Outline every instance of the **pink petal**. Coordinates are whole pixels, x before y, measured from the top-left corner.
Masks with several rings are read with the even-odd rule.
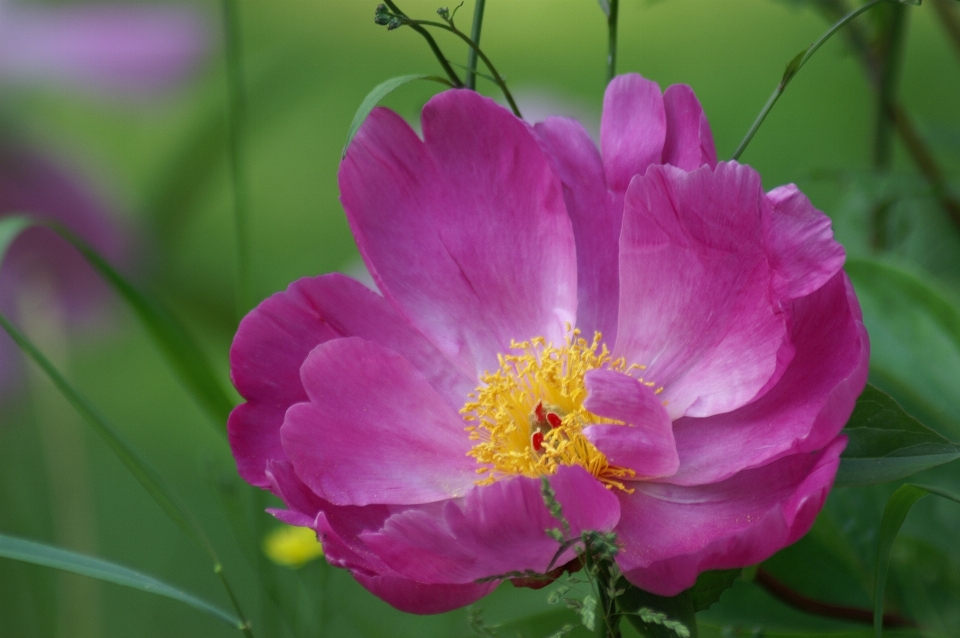
[[[499,580],[481,584],[425,584],[401,577],[378,574],[368,574],[361,572],[353,572],[354,577],[364,588],[402,612],[417,614],[437,614],[455,610],[473,603],[490,593],[499,585]]]
[[[466,455],[472,446],[460,418],[413,365],[398,354],[375,343],[354,337],[326,342],[315,348],[301,367],[301,378],[310,401],[288,408],[280,433],[284,450],[291,461],[298,477],[320,497],[336,505],[399,504],[426,503],[462,495],[476,483],[477,462]]]
[[[21,6],[4,2],[0,24],[0,73],[22,80],[44,80],[70,84],[83,88],[137,92],[162,89],[182,80],[193,70],[207,47],[208,31],[205,16],[191,7],[82,5],[53,7]]]
[[[770,293],[771,271],[763,246],[760,221],[767,203],[756,171],[735,163],[720,163],[715,171],[706,166],[689,173],[670,166],[652,166],[645,176],[636,178],[627,193],[620,251],[621,278],[620,309],[615,355],[645,366],[644,378],[666,388],[662,396],[672,419],[683,415],[704,416],[731,411],[753,399],[777,370],[777,356],[786,334],[785,318]]]
[[[589,394],[583,406],[593,414],[622,422],[626,425],[596,425],[585,427],[584,434],[606,457],[611,464],[635,470],[638,479],[669,476],[676,472],[679,464],[670,418],[653,389],[626,375],[608,370],[594,370],[586,374],[586,386]]]
[[[673,165],[691,172],[704,164],[714,168],[717,162],[716,152],[712,135],[707,118],[692,89],[686,85],[671,85],[664,93],[663,98],[666,120],[666,136],[663,149],[662,163]]]
[[[831,281],[809,296],[792,302],[792,327],[790,339],[795,346],[797,354],[776,386],[756,401],[735,411],[706,418],[685,418],[675,422],[674,431],[681,462],[679,471],[667,482],[683,485],[695,485],[723,480],[744,469],[762,465],[782,456],[820,449],[835,437],[845,425],[866,382],[869,356],[869,342],[859,314],[859,307],[845,274],[841,271]]]
[[[472,489],[464,498],[420,508],[414,508],[388,519],[380,532],[361,534],[362,540],[398,573],[424,583],[469,583],[484,578],[516,571],[532,570],[543,574],[560,546],[545,533],[546,529],[559,528],[561,524],[550,515],[542,499],[539,479],[515,477]],[[619,514],[616,497],[582,468],[565,466],[549,479],[574,536],[587,529],[608,531],[616,524]],[[573,550],[568,550],[554,565],[562,565],[573,557]]]
[[[615,77],[608,86],[605,93],[601,129],[601,148],[607,185],[613,191],[624,192],[634,175],[643,175],[650,165],[660,163],[665,141],[667,124],[661,92],[657,84],[636,74],[627,74]]]
[[[423,143],[399,116],[385,109],[373,110],[351,145],[338,173],[343,204],[361,252],[385,297],[396,303],[417,327],[454,360],[479,373],[497,367],[497,354],[507,350],[511,341],[539,336],[562,343],[566,324],[576,322],[576,255],[573,235],[559,183],[527,125],[491,100],[468,90],[450,90],[432,98],[422,111]]]
[[[619,271],[618,254],[623,202],[623,193],[608,192],[601,156],[588,133],[577,121],[565,118],[551,117],[534,127],[539,141],[563,185],[564,198],[576,241],[578,289],[578,308],[577,325],[589,338],[596,332],[601,332],[608,347],[612,347],[616,334],[619,288]]]
[[[765,220],[765,236],[771,263],[774,269],[774,286],[778,295],[784,298],[792,299],[808,295],[822,286],[840,270],[845,260],[845,252],[842,246],[834,240],[829,218],[813,207],[808,198],[799,191],[794,184],[776,188],[766,195],[773,206],[772,213]]]
[[[451,408],[459,409],[477,383],[459,370],[382,298],[355,281],[338,273],[318,277],[301,279],[263,302],[242,321],[231,348],[231,375],[238,392],[249,402],[233,410],[228,423],[230,442],[241,476],[252,484],[265,488],[269,483],[263,473],[268,459],[283,460],[287,458],[281,447],[279,431],[286,411],[291,405],[308,400],[300,379],[300,368],[310,351],[320,343],[347,336],[358,336],[375,341],[401,354],[421,371]]]
[[[635,483],[636,491],[631,495],[621,495],[622,517],[616,531],[623,548],[616,558],[627,579],[642,589],[664,596],[673,596],[693,585],[699,573],[707,570],[737,568],[761,562],[780,549],[794,542],[808,531],[823,504],[832,485],[846,437],[840,437],[818,454],[799,454],[790,456],[763,467],[742,472],[723,482],[695,487],[683,487],[652,483]]]

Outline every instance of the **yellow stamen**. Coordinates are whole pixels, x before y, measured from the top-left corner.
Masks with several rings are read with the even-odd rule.
[[[628,373],[644,367],[637,365],[628,366],[623,358],[613,360],[598,331],[591,343],[580,337],[580,330],[572,330],[563,347],[556,347],[539,337],[523,342],[511,342],[511,348],[516,354],[499,355],[500,368],[481,377],[482,383],[461,411],[469,425],[466,429],[476,444],[468,454],[479,462],[478,474],[486,475],[476,483],[482,486],[508,476],[519,475],[536,477],[554,474],[560,465],[580,465],[610,488],[614,487],[631,492],[622,481],[636,476],[632,470],[611,465],[603,454],[583,435],[583,428],[590,424],[618,422],[596,416],[584,409],[583,402],[587,395],[584,379],[586,373],[595,369],[607,369]],[[550,419],[560,418],[560,424],[555,426],[542,416],[552,412]]]

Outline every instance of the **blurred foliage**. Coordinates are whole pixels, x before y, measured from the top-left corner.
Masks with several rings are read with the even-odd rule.
[[[836,235],[845,245],[872,342],[871,382],[948,440],[960,439],[960,233],[942,198],[960,187],[960,57],[942,27],[935,0],[908,11],[898,98],[946,178],[939,186],[918,169],[909,148],[895,141],[891,162],[879,167],[873,158],[877,86],[867,54],[883,35],[889,18],[879,12],[857,21],[858,29],[828,42],[793,82],[741,159],[759,169],[768,188],[794,181],[834,220]],[[265,561],[257,538],[275,525],[261,509],[275,504],[241,483],[222,437],[211,431],[209,417],[194,403],[134,315],[117,303],[115,318],[96,334],[71,342],[63,362],[70,378],[184,499],[216,546],[258,636],[309,636],[316,625],[323,637],[465,637],[489,630],[502,637],[544,638],[571,623],[573,636],[588,636],[572,611],[546,605],[551,589],[532,591],[504,585],[476,608],[427,618],[400,614],[367,593],[344,572],[315,560],[294,571]],[[336,171],[352,117],[371,88],[390,78],[411,73],[438,74],[437,63],[417,35],[403,29],[387,33],[372,22],[375,4],[351,0],[247,0],[240,3],[247,119],[244,134],[254,297],[261,299],[300,277],[335,270],[359,273],[358,256],[337,198]],[[120,102],[43,87],[4,92],[0,127],[72,160],[138,231],[140,261],[132,269],[140,286],[184,318],[226,386],[229,344],[236,324],[234,293],[237,265],[227,158],[226,86],[223,59],[214,55],[186,88],[161,98]],[[621,0],[619,71],[639,71],[662,84],[690,83],[705,107],[722,157],[728,158],[795,54],[815,40],[850,3],[831,0],[661,0]],[[605,75],[606,23],[594,0],[489,0],[483,47],[506,77],[520,104],[578,113],[589,124],[598,120]],[[93,547],[71,547],[138,569],[225,609],[230,606],[205,557],[162,513],[106,447],[74,418],[47,424],[53,432],[75,430],[87,452],[96,536]],[[804,597],[870,610],[884,505],[900,484],[835,489],[810,534],[760,567]],[[893,548],[885,608],[923,626],[923,636],[954,636],[960,634],[960,506],[927,498],[912,509]],[[32,375],[26,392],[5,399],[0,418],[0,532],[54,543],[60,541],[42,425],[51,413],[35,404],[59,401]],[[745,573],[711,608],[697,613],[702,637],[872,636],[870,626],[808,614],[781,602]],[[177,603],[104,583],[75,636],[234,636],[238,632]],[[70,593],[92,582],[0,558],[0,636],[56,636],[72,606]],[[414,122],[421,106],[440,86],[414,82],[388,95],[383,102]],[[957,492],[960,469],[952,463],[923,472],[916,481]],[[405,12],[433,16],[437,2],[405,0]],[[441,34],[439,44],[465,61],[465,47]],[[216,23],[219,5],[198,3]],[[916,636],[917,630],[887,630],[887,636]],[[481,80],[480,91],[497,96],[494,86]]]

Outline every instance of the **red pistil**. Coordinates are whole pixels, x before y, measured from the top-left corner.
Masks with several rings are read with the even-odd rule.
[[[550,424],[552,428],[556,428],[561,425],[562,421],[561,417],[555,413],[550,412],[546,414],[546,421]]]
[[[544,436],[542,432],[536,431],[532,436],[532,444],[535,451],[540,452],[543,446]]]
[[[535,415],[538,422],[544,422],[545,418],[542,401],[538,403],[535,409]]]

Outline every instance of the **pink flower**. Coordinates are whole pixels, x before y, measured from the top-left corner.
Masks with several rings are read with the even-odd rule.
[[[532,129],[490,100],[469,91],[444,91],[423,108],[422,141],[398,115],[375,109],[348,150],[339,175],[343,204],[361,252],[383,296],[339,274],[302,280],[264,302],[242,322],[231,351],[233,380],[246,401],[229,418],[230,442],[243,478],[278,495],[289,508],[275,513],[280,520],[317,529],[330,562],[348,569],[369,590],[399,608],[423,614],[448,610],[479,599],[496,585],[477,580],[514,571],[545,571],[558,546],[543,530],[557,526],[541,501],[539,476],[548,476],[574,533],[587,529],[615,532],[622,547],[617,559],[628,580],[653,593],[672,596],[693,584],[699,572],[758,563],[808,531],[832,484],[845,439],[839,434],[866,380],[868,344],[856,298],[841,268],[845,252],[832,238],[829,221],[792,185],[764,193],[756,171],[733,162],[717,164],[708,123],[689,86],[672,86],[662,96],[657,85],[635,75],[616,77],[606,92],[599,151],[576,121],[552,117]]]

